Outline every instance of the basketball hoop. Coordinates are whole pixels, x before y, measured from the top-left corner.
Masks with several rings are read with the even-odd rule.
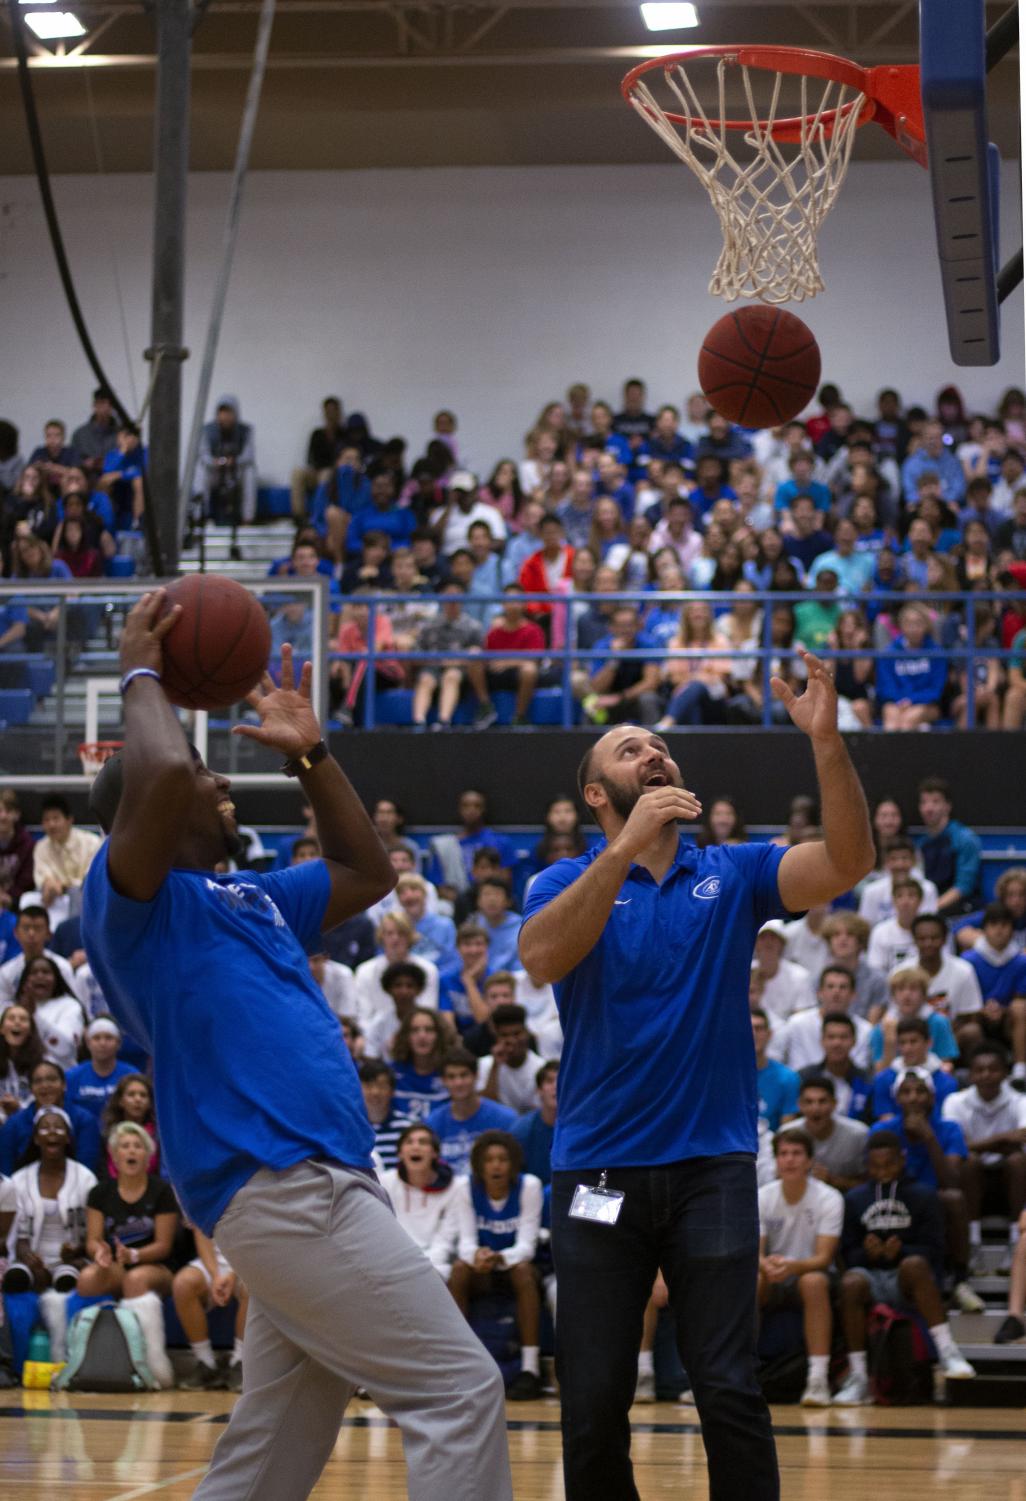
[[[709,193],[723,232],[724,246],[708,289],[728,302],[747,297],[772,304],[810,299],[823,289],[817,254],[817,235],[843,184],[858,127],[872,120],[889,131],[908,154],[925,166],[926,152],[918,66],[866,68],[830,54],[787,47],[716,46],[650,59],[629,72],[621,86],[625,100],[696,174]],[[730,133],[741,133],[752,155],[736,156]],[[716,100],[710,111],[702,98]],[[733,102],[739,90],[743,104]]]
[[[102,767],[124,744],[120,741],[103,741],[99,742],[86,742],[79,745],[77,751],[84,774],[94,776],[98,774]]]

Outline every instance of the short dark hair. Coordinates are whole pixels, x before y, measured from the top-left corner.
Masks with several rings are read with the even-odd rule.
[[[914,938],[921,926],[928,924],[933,924],[939,927],[946,937],[948,930],[948,922],[940,913],[920,913],[912,920],[911,929]]]
[[[915,1034],[928,1040],[930,1036],[929,1026],[924,1018],[918,1017],[903,1018],[896,1027],[896,1035],[916,1033]]]
[[[801,1081],[799,1092],[799,1097],[810,1089],[817,1089],[825,1091],[831,1098],[836,1100],[836,1090],[833,1080],[826,1074],[815,1074]]]
[[[853,1038],[856,1036],[856,1028],[851,1016],[843,1012],[833,1011],[826,1014],[822,1019],[821,1032],[829,1025],[842,1025],[849,1030]]]
[[[402,1129],[397,1141],[397,1149],[401,1148],[408,1137],[416,1131],[424,1132],[429,1135],[434,1150],[437,1156],[441,1154],[441,1142],[434,1130],[428,1126],[425,1120],[418,1118]]]
[[[939,776],[929,776],[920,781],[917,790],[917,796],[926,793],[939,793],[950,805],[953,801],[951,786],[947,780]]]
[[[494,1030],[504,1026],[515,1026],[522,1027],[526,1025],[527,1015],[525,1008],[515,1003],[504,1003],[497,1006],[491,1015],[491,1024]]]
[[[877,1150],[889,1150],[903,1153],[904,1149],[900,1137],[892,1130],[882,1130],[871,1134],[867,1142],[866,1147],[867,1153]]]
[[[815,1145],[812,1137],[806,1130],[800,1127],[793,1127],[776,1132],[773,1138],[772,1145],[774,1156],[778,1155],[781,1145],[790,1142],[796,1142],[801,1145],[810,1161],[815,1157]]]
[[[900,850],[915,854],[916,850],[914,842],[906,836],[899,835],[887,840],[883,846],[883,853],[885,857],[891,853]]]
[[[579,793],[583,796],[584,789],[592,779],[591,768],[593,755],[597,741],[593,741],[586,750],[578,765],[577,776],[577,784]]]
[[[456,944],[469,940],[479,938],[487,942],[488,936],[483,927],[477,923],[468,921],[460,924],[456,932]]]
[[[464,1047],[454,1047],[445,1053],[442,1060],[440,1072],[443,1077],[449,1068],[456,1067],[463,1069],[467,1069],[476,1075],[478,1066],[478,1059]]]
[[[387,965],[380,977],[379,983],[381,988],[387,993],[391,994],[391,987],[398,979],[409,979],[415,982],[419,993],[423,991],[427,982],[426,972],[418,965],[409,961],[395,961]]]
[[[843,975],[851,985],[854,991],[855,985],[855,979],[851,971],[843,965],[837,964],[829,964],[821,971],[817,985],[821,986],[828,975],[833,974]]]
[[[984,928],[989,924],[997,923],[1014,926],[1014,916],[1004,903],[998,902],[991,902],[984,909],[980,926]]]
[[[374,1082],[381,1078],[386,1078],[394,1090],[396,1082],[395,1075],[391,1067],[386,1063],[380,1060],[366,1060],[360,1064],[358,1074],[361,1084]]]
[[[750,1016],[762,1019],[771,1028],[770,1018],[768,1014],[762,1007],[752,1007],[750,1010]]]
[[[486,875],[477,882],[478,889],[479,891],[486,887],[499,887],[509,898],[511,895],[511,890],[509,882],[501,876],[497,875]]]
[[[470,1154],[471,1176],[479,1179],[484,1156],[490,1148],[497,1146],[501,1147],[508,1153],[512,1176],[517,1179],[523,1169],[523,1150],[518,1139],[509,1132],[493,1129],[484,1131],[474,1142]]]
[[[69,819],[72,815],[71,806],[66,798],[60,793],[48,793],[41,801],[41,815],[54,809]]]
[[[558,1075],[559,1071],[559,1063],[555,1060],[547,1060],[536,1070],[535,1079],[536,1086],[540,1088],[547,1078],[553,1075]]]
[[[44,906],[40,904],[22,906],[17,913],[16,924],[23,918],[44,919],[49,927],[50,923],[49,914]]]
[[[999,1060],[1006,1074],[1010,1067],[1010,1061],[1008,1053],[1001,1043],[993,1040],[985,1040],[978,1044],[973,1050],[969,1058],[970,1067],[980,1056],[992,1056]]]

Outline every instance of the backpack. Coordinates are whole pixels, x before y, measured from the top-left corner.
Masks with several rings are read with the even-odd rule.
[[[159,1384],[148,1366],[144,1337],[137,1316],[132,1310],[110,1305],[94,1305],[80,1311],[71,1321],[67,1337],[68,1355],[66,1365],[53,1381],[54,1389],[103,1393],[124,1393],[160,1390]]]
[[[881,1405],[925,1405],[933,1402],[932,1362],[926,1337],[916,1321],[885,1304],[875,1304],[870,1312],[868,1328],[868,1367],[874,1401]]]

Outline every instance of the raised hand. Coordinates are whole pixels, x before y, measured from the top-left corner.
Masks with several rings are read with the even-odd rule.
[[[808,671],[806,690],[798,697],[783,679],[775,676],[771,678],[771,688],[776,699],[783,704],[794,724],[812,739],[829,739],[838,735],[837,718],[837,692],[833,677],[826,665],[808,651],[799,648],[799,654]]]
[[[122,674],[139,667],[149,668],[160,674],[163,666],[162,642],[181,614],[181,605],[175,605],[166,614],[162,614],[168,594],[164,588],[143,594],[126,618],[119,644],[119,660]]]
[[[681,820],[694,820],[701,815],[702,807],[695,795],[684,788],[673,786],[662,786],[640,795],[622,830],[611,843],[632,859],[655,840],[667,824]]]
[[[312,663],[308,660],[303,664],[297,687],[295,680],[292,645],[286,644],[282,646],[282,671],[280,688],[266,672],[260,686],[248,695],[246,701],[258,712],[261,726],[236,725],[231,733],[250,738],[263,745],[279,750],[289,759],[301,755],[316,745],[321,738],[322,732],[311,702]]]

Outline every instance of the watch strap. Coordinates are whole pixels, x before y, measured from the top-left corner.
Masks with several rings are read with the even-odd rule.
[[[329,749],[325,741],[321,739],[311,748],[300,755],[285,762],[281,768],[282,773],[289,777],[298,777],[303,773],[310,770],[329,755]]]

